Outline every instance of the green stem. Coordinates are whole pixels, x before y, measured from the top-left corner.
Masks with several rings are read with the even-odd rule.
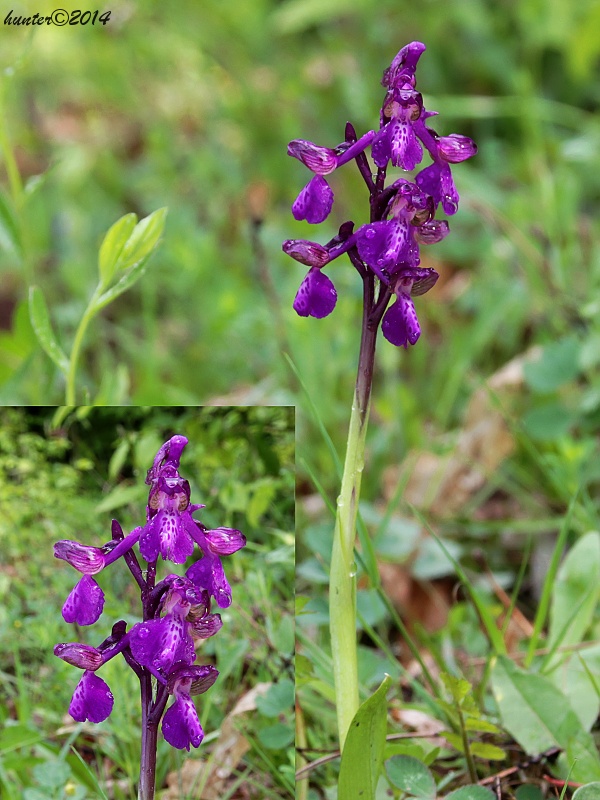
[[[329,600],[330,616],[330,629],[339,740],[342,749],[351,722],[359,706],[356,630],[356,564],[354,558],[354,546],[356,535],[356,524],[363,468],[377,330],[368,320],[373,303],[374,286],[372,277],[365,277],[363,322],[358,372],[350,422],[346,453],[340,494],[338,498],[331,564]]]
[[[461,709],[457,703],[457,708],[459,719],[460,730],[463,748],[465,755],[470,779],[473,784],[478,784],[478,776],[472,754],[470,748],[464,717]]]
[[[66,382],[66,406],[74,406],[76,403],[76,375],[79,356],[86,331],[89,324],[96,312],[96,302],[99,291],[96,291],[89,303],[81,319],[75,335],[69,360],[69,369]]]

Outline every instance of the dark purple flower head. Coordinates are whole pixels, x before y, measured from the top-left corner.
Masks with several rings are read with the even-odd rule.
[[[450,166],[477,154],[476,145],[470,138],[459,134],[440,136],[427,127],[426,121],[438,113],[424,108],[422,94],[416,89],[416,68],[426,46],[420,42],[411,42],[401,49],[383,75],[382,84],[387,90],[380,110],[379,130],[370,130],[359,139],[352,124],[346,123],[345,141],[333,148],[324,147],[303,139],[294,140],[289,144],[288,153],[299,160],[314,173],[292,206],[294,218],[320,224],[330,215],[334,198],[333,191],[324,177],[354,159],[369,191],[370,218],[353,233],[353,223],[344,223],[337,238],[324,245],[307,240],[289,239],[282,244],[284,252],[310,268],[298,290],[292,306],[300,316],[327,317],[337,304],[337,293],[332,281],[321,269],[346,252],[364,282],[372,282],[378,291],[370,290],[363,295],[372,307],[364,309],[369,328],[376,328],[381,321],[384,336],[398,347],[416,343],[420,330],[412,299],[418,293],[416,281],[412,283],[407,271],[421,268],[420,245],[438,243],[449,233],[447,220],[434,219],[439,206],[449,216],[457,212],[459,199]],[[410,180],[402,178],[385,187],[386,172],[390,165],[410,172],[422,163],[425,153],[432,160]],[[370,164],[365,151],[370,147],[375,169]]]

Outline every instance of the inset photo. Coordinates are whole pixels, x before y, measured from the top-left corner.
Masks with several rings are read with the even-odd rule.
[[[106,800],[291,798],[294,791],[294,558],[295,413],[293,407],[4,407],[0,409],[0,658],[0,795],[4,798],[102,798]]]

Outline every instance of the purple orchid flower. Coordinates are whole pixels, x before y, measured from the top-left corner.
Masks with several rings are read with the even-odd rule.
[[[330,215],[334,199],[333,191],[324,177],[354,159],[370,192],[370,221],[353,232],[353,222],[343,223],[339,235],[324,245],[304,239],[288,239],[281,245],[285,253],[309,267],[294,300],[293,307],[300,316],[327,317],[337,304],[337,292],[331,279],[322,269],[344,252],[365,281],[379,280],[380,292],[372,310],[368,311],[369,326],[381,323],[385,338],[398,346],[416,343],[421,332],[412,298],[428,289],[414,290],[423,284],[423,279],[413,277],[420,264],[420,245],[438,243],[449,233],[448,222],[434,217],[439,206],[449,216],[457,212],[459,200],[450,165],[466,160],[477,153],[476,145],[469,137],[457,134],[441,136],[427,126],[427,121],[438,113],[425,109],[422,96],[416,89],[416,68],[426,46],[420,42],[411,42],[398,52],[381,80],[386,92],[380,111],[379,130],[371,130],[358,139],[351,124],[346,125],[346,140],[333,149],[300,139],[290,142],[287,153],[299,160],[315,174],[295,199],[292,209],[294,218],[320,224]],[[385,187],[386,171],[390,165],[412,172],[421,163],[426,151],[433,162],[420,170],[412,181],[402,178]],[[369,148],[377,171],[375,179],[365,151]],[[436,282],[429,279],[427,289]]]
[[[154,775],[156,755],[155,731],[171,694],[175,701],[164,715],[162,729],[166,740],[176,748],[189,750],[190,745],[197,747],[204,736],[191,696],[206,691],[216,680],[219,672],[211,665],[195,665],[197,643],[216,634],[223,625],[221,616],[211,612],[211,597],[223,609],[232,603],[231,587],[225,575],[221,559],[234,553],[247,544],[244,535],[237,529],[221,527],[210,530],[191,515],[206,506],[191,502],[190,483],[179,474],[180,460],[188,439],[176,434],[161,446],[146,477],[149,490],[145,524],[125,535],[119,523],[113,519],[111,540],[99,548],[71,540],[61,540],[54,545],[54,555],[74,567],[82,576],[65,601],[62,614],[65,621],[87,626],[95,623],[102,615],[105,595],[94,577],[122,556],[141,591],[143,621],[134,624],[129,631],[123,620],[115,624],[110,635],[97,647],[75,642],[57,644],[54,649],[55,656],[84,671],[74,693],[68,710],[76,721],[102,722],[111,714],[114,700],[108,686],[96,673],[106,662],[121,653],[140,680],[142,695],[142,726],[144,730],[141,770],[141,783]],[[185,578],[172,573],[156,584],[157,557],[182,565],[193,553],[198,545],[199,557],[188,569]],[[143,570],[133,549],[136,545],[147,566]]]

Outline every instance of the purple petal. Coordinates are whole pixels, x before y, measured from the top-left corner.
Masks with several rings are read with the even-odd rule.
[[[194,544],[184,526],[182,519],[183,514],[175,510],[167,509],[162,509],[156,516],[155,524],[159,529],[160,551],[164,560],[169,560],[182,565],[193,552]]]
[[[441,203],[445,213],[452,216],[458,209],[459,196],[454,185],[449,165],[445,163],[441,164],[435,162],[417,174],[415,178],[416,182],[422,190],[433,197],[436,206]]]
[[[357,231],[357,248],[361,257],[381,279],[388,282],[383,270],[392,271],[399,260],[403,259],[406,253],[406,249],[410,242],[409,225],[404,219],[394,219],[366,224]]]
[[[223,555],[230,555],[237,551],[246,545],[246,537],[238,530],[221,527],[216,529],[204,531],[204,535],[208,541],[211,550],[214,554]]]
[[[385,70],[382,80],[382,85],[392,88],[404,83],[412,76],[413,78],[417,67],[417,63],[422,53],[425,51],[426,47],[422,42],[415,41],[408,44],[401,49],[394,58],[389,68]]]
[[[305,220],[312,224],[317,224],[325,220],[328,216],[332,208],[334,197],[333,191],[325,179],[319,175],[315,175],[302,190],[292,205],[292,209],[293,215],[296,220]]]
[[[104,593],[92,577],[84,574],[67,598],[62,609],[62,615],[64,620],[69,623],[76,623],[85,626],[95,623],[102,614],[104,602]]]
[[[223,623],[220,614],[208,614],[203,617],[191,623],[191,632],[194,637],[202,639],[206,639],[209,638],[218,632],[222,627]]]
[[[102,653],[92,646],[76,642],[72,643],[62,643],[56,644],[53,651],[55,655],[70,664],[84,670],[96,671],[103,663]]]
[[[175,435],[161,446],[154,459],[152,468],[148,471],[145,483],[149,485],[157,479],[162,467],[169,465],[177,469],[179,466],[181,455],[185,447],[188,443],[188,439],[184,436],[180,435]]]
[[[337,293],[331,280],[317,268],[311,268],[305,277],[298,290],[293,305],[294,310],[301,316],[312,316],[316,318],[322,318],[332,313],[337,301]]]
[[[155,517],[144,526],[139,539],[139,548],[141,556],[146,562],[151,563],[157,560],[160,546],[159,528],[156,522],[157,518]]]
[[[326,264],[329,260],[329,251],[320,244],[306,240],[285,240],[282,245],[282,250],[297,261],[311,267],[316,267],[320,268]]]
[[[154,670],[162,670],[167,674],[175,662],[193,663],[196,656],[192,639],[188,631],[189,625],[181,619],[170,614],[158,620],[152,620],[134,625],[130,632],[130,646],[132,654],[138,663]]]
[[[477,153],[477,147],[474,141],[468,137],[457,134],[450,134],[449,136],[439,137],[437,140],[438,151],[441,158],[450,163],[459,163],[473,156]]]
[[[416,296],[424,294],[437,282],[439,275],[436,270],[431,268],[415,267],[403,267],[398,274],[395,286],[397,291],[405,287],[404,294],[409,294],[412,296]]]
[[[90,575],[100,572],[105,567],[105,559],[104,554],[101,548],[84,545],[76,541],[66,540],[62,540],[54,543],[54,556],[59,559],[65,560],[79,572]]]
[[[187,694],[192,695],[200,694],[206,692],[215,682],[219,674],[218,670],[213,665],[176,665],[170,672],[167,682],[167,689],[169,693],[179,696]]]
[[[384,168],[386,167],[391,157],[390,128],[388,123],[378,132],[372,144],[371,154],[377,167]]]
[[[206,552],[204,556],[190,567],[186,572],[186,576],[196,584],[199,588],[208,590],[215,599],[220,608],[226,608],[230,606],[232,601],[231,588],[227,580],[219,557]]]
[[[393,120],[387,125],[391,127],[389,136],[392,164],[405,170],[409,171],[414,169],[421,161],[423,157],[423,150],[415,135],[412,124],[408,122],[400,120]]]
[[[406,349],[408,343],[414,345],[420,336],[420,328],[413,302],[409,295],[399,292],[397,299],[386,311],[382,322],[382,331],[385,338],[396,346],[402,346]]]
[[[449,226],[447,220],[438,220],[434,219],[425,222],[420,226],[416,228],[414,233],[416,241],[420,244],[431,244],[438,243],[448,235],[449,231]]]
[[[191,743],[195,748],[199,746],[204,736],[203,730],[200,724],[194,704],[190,696],[182,694],[175,701],[166,712],[162,722],[162,730],[165,740],[172,746],[178,749],[185,749],[189,751]]]
[[[289,143],[287,151],[289,155],[298,159],[313,172],[318,175],[322,175],[330,173],[337,168],[338,158],[336,153],[333,149],[317,145],[309,141],[298,139]]]
[[[107,684],[93,672],[85,671],[74,692],[69,708],[69,712],[75,721],[82,722],[88,720],[94,723],[102,722],[110,715],[114,702],[113,696]]]

